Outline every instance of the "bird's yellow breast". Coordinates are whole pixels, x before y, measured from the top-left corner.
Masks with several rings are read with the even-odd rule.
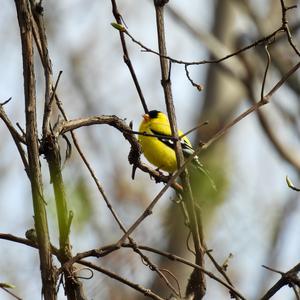
[[[175,152],[174,150],[168,147],[163,143],[156,138],[157,137],[140,136],[139,139],[141,145],[143,150],[144,155],[150,163],[151,163],[160,169],[161,169],[170,173],[173,173],[177,168],[177,164]]]
[[[142,147],[144,155],[148,161],[160,169],[172,173],[177,169],[177,164],[175,152],[174,150],[167,146],[156,137],[151,137],[147,136],[139,135],[139,141]],[[169,123],[165,117],[165,119],[159,118],[161,119],[152,119],[148,121],[143,121],[140,126],[139,131],[142,133],[153,134],[151,130],[152,129],[159,133],[163,135],[171,135]]]

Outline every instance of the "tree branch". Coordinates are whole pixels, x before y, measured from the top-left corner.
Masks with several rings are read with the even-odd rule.
[[[67,200],[61,169],[61,165],[60,152],[57,139],[53,135],[46,132],[43,142],[44,153],[47,160],[50,174],[51,182],[52,183],[54,192],[59,232],[59,241],[60,247],[59,252],[60,254],[58,258],[62,265],[72,257],[71,246],[69,239],[71,220],[71,213],[68,209]],[[78,300],[86,300],[81,282],[77,278],[72,275],[74,270],[71,268],[69,269],[65,269],[64,275],[65,281],[65,292],[69,300],[75,299]]]
[[[278,280],[266,293],[260,300],[265,300],[269,299],[277,293],[283,286],[292,284],[294,283],[299,286],[300,282],[299,281],[298,273],[300,272],[300,263],[299,263],[291,269],[285,273],[282,273],[281,275],[281,279]]]
[[[28,177],[29,177],[29,168],[27,159],[26,154],[22,146],[22,142],[24,144],[26,144],[26,141],[24,137],[19,134],[6,114],[3,107],[3,104],[0,104],[0,117],[3,121],[8,129],[15,143],[22,160],[24,167]]]
[[[126,44],[124,32],[120,30],[119,31],[120,37],[123,53],[123,59],[129,70],[133,80],[139,96],[142,105],[145,112],[146,113],[148,113],[148,109],[145,98],[144,97],[134,69],[131,61],[129,55]],[[122,17],[118,10],[118,8],[115,0],[111,0],[112,6],[112,11],[116,21],[119,25],[123,26],[122,23]]]
[[[172,93],[171,84],[171,67],[167,58],[167,52],[165,36],[164,19],[164,6],[169,1],[160,1],[154,0],[156,15],[156,20],[158,40],[159,54],[161,69],[161,77],[162,75],[161,83],[164,91],[165,101],[171,128],[172,136],[176,137],[175,146],[175,150],[178,168],[184,164],[184,158],[180,142],[178,138],[178,133],[175,110]],[[180,176],[183,183],[184,194],[184,199],[187,205],[187,210],[189,215],[190,227],[192,233],[196,255],[196,263],[204,268],[204,253],[202,245],[203,237],[201,218],[196,216],[193,195],[190,184],[188,170],[184,169]],[[205,294],[206,286],[204,273],[196,269],[192,273],[187,289],[187,295],[194,294],[195,299],[202,299]]]
[[[124,284],[129,286],[134,289],[146,296],[156,300],[165,300],[153,292],[151,290],[144,287],[139,284],[137,284],[119,275],[104,268],[91,263],[87,261],[80,261],[79,263],[90,268],[102,273],[113,279],[114,279]]]
[[[29,177],[31,182],[32,198],[34,210],[34,218],[39,250],[41,273],[43,288],[42,290],[47,300],[52,300],[56,299],[56,274],[52,263],[50,239],[48,229],[47,219],[43,194],[42,180],[39,157],[39,151],[36,114],[36,96],[33,51],[33,42],[31,18],[31,11],[28,1],[24,0],[15,0],[15,2],[20,30],[22,46],[24,86],[26,123],[26,136],[28,159],[28,169]]]

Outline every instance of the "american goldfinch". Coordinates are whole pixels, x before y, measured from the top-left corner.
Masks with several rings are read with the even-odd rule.
[[[175,150],[175,141],[172,137],[169,120],[165,114],[157,110],[153,110],[143,115],[143,119],[139,128],[139,132],[154,135],[153,137],[140,134],[138,138],[143,150],[144,155],[150,163],[167,172],[172,173],[177,170],[177,164]],[[187,137],[183,135],[182,131],[178,130],[178,136],[182,138],[180,139],[183,153],[185,157],[188,157],[194,153],[191,143]],[[203,170],[202,166],[197,156],[196,155],[192,162],[194,166],[201,170]]]

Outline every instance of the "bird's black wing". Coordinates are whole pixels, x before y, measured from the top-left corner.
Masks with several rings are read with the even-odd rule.
[[[155,137],[158,139],[167,146],[172,149],[175,150],[175,142],[170,135],[170,138],[167,137],[169,136],[163,135],[159,132],[152,129],[151,128],[152,133],[157,136]],[[183,140],[180,140],[184,156],[187,157],[191,156],[194,152],[194,149],[188,144]]]
[[[175,142],[170,135],[170,138],[167,137],[169,136],[163,135],[159,132],[152,129],[151,130],[151,131],[155,136],[158,139],[167,146],[174,150],[175,152]],[[209,179],[210,183],[214,190],[216,190],[216,186],[213,180],[210,176],[208,172],[204,168],[198,157],[199,156],[195,156],[192,161],[192,165],[197,169],[204,173],[207,178]],[[183,140],[181,140],[181,145],[183,153],[183,154],[186,158],[190,156],[195,152],[193,148],[187,143]]]

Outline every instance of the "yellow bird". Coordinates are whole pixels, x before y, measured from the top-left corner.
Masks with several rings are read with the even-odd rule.
[[[177,170],[177,164],[175,150],[175,140],[167,137],[172,137],[169,120],[165,114],[157,110],[153,110],[143,115],[143,119],[140,125],[139,130],[140,133],[145,133],[155,135],[154,137],[142,135],[139,135],[138,139],[142,147],[143,152],[148,161],[160,169],[170,173],[172,173]],[[181,137],[181,144],[184,156],[188,157],[194,153],[194,150],[189,140],[185,135],[182,138],[183,132],[178,129],[178,136]],[[202,165],[196,155],[192,162],[192,164],[198,169],[203,170]]]

